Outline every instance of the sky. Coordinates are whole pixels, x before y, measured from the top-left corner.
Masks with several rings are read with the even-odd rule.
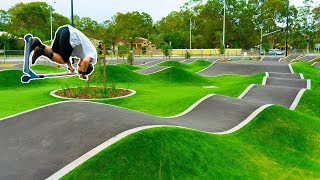
[[[145,12],[151,15],[154,21],[155,22],[166,16],[173,11],[178,11],[182,5],[190,0],[111,0],[73,0],[74,6],[74,14],[83,17],[89,17],[99,22],[100,23],[112,17],[118,12],[126,13],[127,12],[134,11]],[[71,0],[46,0],[47,3],[52,5],[56,12],[70,18],[71,12]],[[0,9],[7,10],[11,7],[20,2],[27,3],[33,1],[46,1],[44,0],[0,0]],[[299,6],[303,5],[303,0],[290,0],[290,3],[296,5],[294,6]]]

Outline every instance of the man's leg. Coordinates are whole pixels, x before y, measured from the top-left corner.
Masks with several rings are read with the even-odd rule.
[[[45,47],[43,51],[41,48],[43,47],[36,47],[34,53],[38,53],[33,57],[33,63],[35,63],[35,60],[42,55],[43,55],[49,58],[50,60],[59,64],[67,64],[69,71],[73,73],[75,70],[75,69],[70,62],[71,61],[65,62],[60,54],[53,52],[52,48],[51,48],[47,46],[43,46]]]

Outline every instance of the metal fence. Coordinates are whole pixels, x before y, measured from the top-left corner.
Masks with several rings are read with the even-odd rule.
[[[13,60],[23,60],[24,54],[24,50],[8,50],[0,49],[0,63],[1,61],[5,63],[8,60],[12,61]]]

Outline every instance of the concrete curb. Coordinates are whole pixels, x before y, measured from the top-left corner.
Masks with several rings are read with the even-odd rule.
[[[215,95],[216,94],[210,94],[208,95],[207,95],[200,99],[192,105],[187,109],[181,113],[178,114],[174,116],[168,117],[163,117],[167,119],[171,118],[175,118],[180,117],[188,113],[192,110],[202,102],[207,99]]]
[[[288,64],[289,68],[291,73],[294,74],[294,71],[291,65],[292,64]]]
[[[266,76],[264,77],[263,78],[262,85],[266,85],[268,77]]]
[[[151,74],[154,74],[165,70],[173,67],[167,67],[160,70],[151,73],[148,73],[148,74],[141,74],[141,75],[151,75]],[[142,70],[146,70],[155,67],[155,66],[151,66],[151,67]],[[139,74],[140,74],[140,73]]]
[[[259,114],[267,108],[273,105],[274,104],[267,104],[265,105],[264,105],[255,110],[254,112],[249,115],[246,119],[236,126],[228,130],[223,132],[215,133],[213,134],[222,134],[220,135],[228,134],[232,133],[242,128],[250,122]]]
[[[297,95],[295,99],[291,105],[289,109],[292,110],[294,110],[297,106],[300,101],[300,99],[301,99],[303,95],[306,90],[307,89],[301,89]]]
[[[300,78],[303,79],[304,79],[304,75],[302,73],[298,73],[300,74]]]
[[[248,86],[238,98],[238,99],[242,99],[253,87],[257,84],[252,84]]]
[[[216,63],[217,62],[213,62],[212,64],[205,68],[195,73],[196,74],[198,74],[208,69]],[[208,77],[210,77],[209,75]],[[203,76],[203,75],[202,74],[202,76]]]
[[[109,98],[93,99],[86,99],[72,98],[68,98],[60,96],[55,94],[58,91],[63,89],[54,90],[50,92],[50,95],[56,98],[67,100],[80,100],[84,101],[95,100],[108,100],[119,99],[129,97],[134,95],[135,93],[136,95],[136,91],[135,90],[120,88],[118,89],[129,90],[131,93],[125,96],[117,97],[113,98]]]
[[[311,80],[309,79],[307,79],[307,89],[310,90],[311,88]]]

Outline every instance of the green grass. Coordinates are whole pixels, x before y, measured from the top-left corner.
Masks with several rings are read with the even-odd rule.
[[[154,179],[206,179],[210,178],[227,179],[250,178],[248,179],[291,178],[314,178],[319,177],[320,167],[320,161],[318,156],[320,152],[320,122],[280,107],[271,107],[262,113],[257,117],[248,125],[235,133],[228,135],[215,135],[177,128],[156,128],[142,131],[129,136],[101,152],[68,174],[63,179]]]
[[[212,78],[203,77],[182,69],[174,67],[158,73],[146,76],[138,74],[121,66],[115,65],[107,65],[107,77],[108,85],[114,84],[117,87],[132,89],[138,91],[135,95],[125,99],[105,100],[98,102],[120,106],[154,115],[163,116],[171,116],[182,112],[199,99],[208,94],[212,93],[232,96],[237,97],[250,83],[261,83],[263,74],[248,76],[223,76]],[[53,90],[68,86],[69,87],[85,86],[86,82],[78,79],[78,77],[60,78],[56,78],[30,81],[28,84],[22,84],[20,79],[23,72],[16,70],[2,71],[0,73],[0,89],[0,94],[3,103],[0,104],[0,109],[6,109],[6,111],[0,111],[0,118],[31,109],[43,105],[62,100],[50,96],[49,92]],[[101,85],[103,67],[97,67],[93,76],[97,76],[92,80],[91,85]],[[46,72],[60,71],[62,69],[54,69],[54,67],[34,66],[39,70]],[[206,89],[201,86],[219,86],[214,89]],[[226,80],[237,80],[236,83],[225,83]],[[166,99],[166,103],[163,103],[162,99]],[[167,107],[176,106],[174,109]]]
[[[169,127],[144,130],[129,136],[114,144],[66,175],[63,179],[138,179],[207,179],[211,178],[236,179],[240,178],[251,179],[320,179],[320,121],[319,117],[320,97],[320,71],[303,63],[298,63],[293,65],[295,72],[300,72],[312,80],[312,90],[306,91],[295,111],[291,111],[285,108],[278,106],[269,107],[243,128],[238,131],[228,135],[215,135],[184,129]],[[228,81],[235,77],[224,76],[221,80]],[[213,82],[219,83],[219,80]]]
[[[166,61],[159,64],[159,66],[169,66],[178,68],[195,73],[207,67],[213,63],[203,60],[198,60],[188,64],[184,64],[180,62],[176,61]]]
[[[34,72],[42,74],[45,73],[43,74],[56,73],[61,73],[66,72],[66,69],[64,68],[59,68],[50,66],[42,65],[34,65],[36,66],[31,66],[31,68]]]

